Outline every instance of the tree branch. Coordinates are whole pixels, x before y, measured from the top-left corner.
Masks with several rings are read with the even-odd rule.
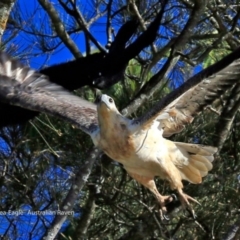
[[[91,172],[91,170],[96,159],[102,154],[101,150],[98,149],[94,147],[89,151],[89,156],[86,160],[84,164],[78,172],[75,178],[71,188],[68,193],[65,199],[61,205],[60,210],[65,212],[72,211],[75,202],[79,194],[86,183]],[[56,215],[51,225],[47,231],[46,232],[44,238],[46,240],[54,240],[60,229],[67,217],[67,215]]]
[[[55,30],[59,37],[70,51],[74,56],[75,58],[79,58],[82,57],[82,54],[80,53],[78,48],[72,40],[68,34],[65,29],[65,27],[60,18],[57,12],[51,3],[47,0],[38,0],[38,1],[43,8],[48,14],[51,20]]]
[[[0,1],[0,41],[1,43],[2,36],[5,30],[8,19],[11,11],[14,5],[16,0],[3,0],[5,1]]]
[[[165,53],[172,47],[174,47],[173,50],[173,55],[175,51],[177,51],[186,43],[193,33],[194,28],[197,24],[205,9],[207,2],[208,1],[204,0],[202,1],[195,1],[195,3],[191,14],[189,17],[188,21],[182,31],[178,37],[172,40],[168,43],[166,47],[165,47],[156,54],[154,56],[150,65],[149,64],[149,69],[150,69],[158,62],[160,58],[162,58]]]

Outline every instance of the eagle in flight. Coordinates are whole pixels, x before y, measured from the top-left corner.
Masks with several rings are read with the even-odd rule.
[[[207,77],[203,80],[199,77],[188,81],[161,100],[143,116],[136,119],[130,119],[123,116],[116,107],[113,99],[105,94],[101,96],[97,105],[84,100],[74,95],[55,83],[49,82],[48,77],[22,65],[19,61],[12,59],[6,54],[1,51],[0,56],[0,101],[32,110],[43,112],[62,118],[75,125],[83,131],[90,135],[95,145],[112,159],[122,164],[130,176],[147,188],[154,194],[161,207],[162,213],[166,213],[166,203],[172,200],[172,196],[164,196],[159,193],[153,178],[157,176],[168,181],[172,189],[177,191],[182,205],[190,209],[194,213],[189,201],[198,202],[183,191],[182,179],[194,184],[199,184],[212,168],[213,155],[218,149],[214,147],[170,141],[165,138],[182,130],[186,124],[191,123],[196,115],[205,107],[210,104],[224,92],[240,80],[240,60],[231,61],[231,55],[221,61],[227,63],[222,69],[213,75],[215,69],[210,67],[205,73]]]

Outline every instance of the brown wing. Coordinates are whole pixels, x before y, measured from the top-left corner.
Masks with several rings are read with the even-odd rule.
[[[96,107],[95,105],[72,94],[60,86],[49,82],[47,76],[43,75],[24,66],[18,61],[10,58],[7,54],[0,52],[0,100],[13,105],[17,105],[21,107],[51,114],[66,120],[72,123],[85,132],[90,135],[98,128],[98,124]]]
[[[167,137],[182,130],[185,124],[191,123],[196,115],[205,107],[210,104],[228,89],[234,86],[236,82],[240,81],[240,60],[234,60],[240,58],[240,48],[229,55],[217,63],[206,69],[183,84],[180,88],[175,90],[161,100],[144,116],[135,121],[140,123],[142,127],[147,127],[155,119],[160,121],[164,130],[163,136]]]

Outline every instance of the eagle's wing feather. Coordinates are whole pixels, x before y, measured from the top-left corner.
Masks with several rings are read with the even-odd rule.
[[[232,87],[236,82],[240,81],[240,60],[231,61],[231,57],[236,59],[240,57],[240,47],[239,49],[218,62],[187,81],[179,88],[175,90],[161,100],[145,115],[133,121],[133,124],[139,124],[143,127],[146,127],[151,124],[153,120],[159,120],[164,130],[162,135],[166,137],[183,130],[185,124],[191,123],[196,115],[205,107],[210,104],[228,89]]]
[[[95,104],[89,102],[72,94],[60,86],[56,84],[49,82],[48,77],[30,69],[30,68],[24,66],[18,61],[10,58],[7,54],[0,52],[0,100],[14,105],[33,110],[48,113],[60,117],[72,123],[85,132],[90,135],[98,128],[97,110]]]

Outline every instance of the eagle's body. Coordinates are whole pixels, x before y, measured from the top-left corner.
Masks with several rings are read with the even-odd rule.
[[[118,162],[122,163],[127,172],[136,180],[151,190],[159,201],[164,210],[165,201],[169,200],[170,196],[162,196],[158,191],[154,182],[154,177],[159,177],[168,180],[172,189],[176,189],[179,193],[183,203],[189,205],[188,199],[195,200],[181,191],[183,187],[182,178],[196,184],[202,182],[202,177],[205,176],[212,167],[211,161],[213,160],[212,154],[216,152],[216,148],[197,145],[192,144],[176,143],[168,140],[163,137],[163,129],[160,121],[154,120],[145,127],[135,123],[131,120],[121,115],[118,111],[112,99],[106,95],[103,94],[97,108],[99,125],[99,128],[93,138],[95,145],[102,149],[108,156]],[[197,154],[197,152],[202,154]]]
[[[151,177],[158,176],[164,179],[165,173],[164,169],[165,161],[166,154],[168,153],[167,140],[162,137],[162,130],[158,128],[159,123],[155,122],[149,129],[144,129],[144,130],[136,128],[132,129],[131,123],[125,120],[125,124],[121,121],[119,121],[119,125],[116,120],[115,127],[111,129],[113,130],[100,132],[99,136],[99,140],[97,146],[101,148],[109,157],[123,164],[124,168],[130,173],[142,175],[147,177]]]
[[[147,173],[146,171],[146,176],[160,176],[160,172],[156,167],[156,166],[160,167],[160,162],[155,160],[157,158],[162,159],[165,154],[167,150],[164,150],[164,144],[166,140],[162,136],[162,130],[158,127],[159,123],[155,121],[150,128],[146,129],[142,129],[137,126],[132,126],[131,120],[125,118],[117,112],[109,111],[108,115],[109,119],[105,114],[104,117],[101,121],[102,114],[98,114],[100,126],[101,126],[100,130],[96,138],[98,141],[94,141],[95,145],[102,149],[109,157],[123,164],[126,170],[128,171],[136,169],[141,168],[147,163],[150,163],[153,167],[149,170],[153,170],[156,172]],[[154,157],[153,153],[158,153]]]

